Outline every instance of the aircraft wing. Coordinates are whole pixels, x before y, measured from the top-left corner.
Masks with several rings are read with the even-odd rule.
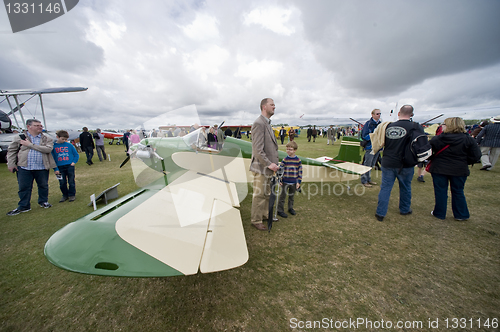
[[[327,157],[319,157],[321,158],[314,159],[306,158],[302,160],[303,174],[302,182],[344,182],[358,180],[361,175],[369,171],[371,168],[356,163],[340,161],[335,161],[331,158]]]
[[[361,175],[371,170],[371,167],[369,167],[355,163],[351,162],[346,162],[332,163],[330,162],[334,159],[327,157],[323,156],[325,157],[316,158],[315,160],[322,162],[324,166],[345,172],[354,174]]]
[[[39,96],[42,114],[44,127],[47,128],[45,121],[45,113],[42,100],[42,94],[64,93],[71,92],[76,92],[85,91],[89,88],[81,87],[62,87],[58,88],[34,89],[7,90],[0,90],[0,96],[5,96],[6,101],[7,100],[11,110],[8,114],[9,116],[14,114],[15,121],[17,126],[20,127],[15,116],[16,111],[20,113],[22,121],[24,122],[24,118],[22,112],[22,107],[24,107],[26,102],[31,99],[36,95]],[[20,95],[31,95],[27,101],[20,103],[19,104],[17,96]],[[8,98],[11,97],[15,98],[16,104],[14,108]]]
[[[196,274],[199,268],[202,273],[219,271],[236,267],[244,264],[248,259],[248,253],[240,213],[230,203],[238,201],[234,184],[223,181],[212,177],[189,171],[132,211],[118,220],[116,224],[116,230],[119,236],[129,243],[185,275]],[[227,191],[227,185],[232,188]]]
[[[71,271],[89,274],[136,277],[153,277],[196,274],[199,270],[203,273],[219,271],[243,265],[248,259],[248,253],[240,213],[230,202],[238,202],[235,184],[208,175],[204,175],[188,170],[167,186],[144,188],[108,205],[104,211],[100,209],[68,225],[54,234],[45,245],[45,254],[49,261],[57,266]]]
[[[34,89],[29,89],[7,90],[0,90],[0,96],[5,96],[24,95],[45,94],[58,93],[77,92],[84,91],[85,91],[89,88],[81,87],[61,87],[59,88]]]

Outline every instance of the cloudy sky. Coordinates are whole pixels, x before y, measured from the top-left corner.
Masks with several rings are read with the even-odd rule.
[[[236,1],[224,0],[191,1],[163,0],[136,1],[126,0],[81,0],[75,8],[55,20],[22,32],[12,33],[6,11],[0,8],[0,89],[42,88],[72,86],[89,87],[87,92],[44,95],[48,129],[78,129],[82,127],[114,129],[136,128],[146,121],[172,111],[194,104],[202,123],[251,124],[259,114],[260,99],[272,97],[277,105],[273,123],[328,125],[350,117],[365,121],[373,108],[381,108],[383,120],[391,120],[390,110],[411,103],[415,108],[416,120],[423,121],[441,113],[469,118],[484,118],[500,114],[500,0],[345,1],[341,0]],[[25,116],[41,118],[40,107],[35,98],[26,105]],[[7,102],[1,102],[0,109],[9,110]]]

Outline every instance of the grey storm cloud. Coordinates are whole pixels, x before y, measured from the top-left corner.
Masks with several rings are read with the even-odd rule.
[[[334,73],[336,78],[343,86],[374,95],[380,94],[387,95],[398,93],[429,78],[491,66],[500,62],[500,44],[497,39],[500,34],[500,23],[496,17],[500,10],[500,2],[487,0],[483,1],[432,1],[344,1],[320,2],[313,1],[301,6],[306,34],[314,46],[314,55],[328,69]]]

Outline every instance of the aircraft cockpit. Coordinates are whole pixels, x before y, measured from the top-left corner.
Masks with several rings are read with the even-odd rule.
[[[191,147],[194,151],[207,153],[214,154],[218,154],[222,149],[224,142],[221,143],[215,142],[213,146],[209,146],[207,138],[208,133],[205,127],[202,127],[184,136],[183,139],[187,146]]]

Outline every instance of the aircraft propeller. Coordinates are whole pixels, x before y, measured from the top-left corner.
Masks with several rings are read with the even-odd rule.
[[[143,151],[148,149],[149,148],[150,150],[150,147],[139,143],[135,146],[136,148],[136,149],[130,153],[127,153],[127,156],[123,162],[121,163],[120,168],[121,168],[126,165],[129,161],[131,157],[131,156],[135,156],[138,152],[139,151]],[[144,157],[149,158],[149,152],[147,156]]]
[[[120,169],[121,168],[126,165],[129,161],[131,157],[136,157],[143,160],[149,159],[155,157],[163,162],[163,158],[156,153],[156,152],[150,145],[146,145],[139,143],[134,146],[136,149],[127,155],[127,158],[124,159],[120,165]],[[163,171],[165,171],[165,167],[163,164]]]
[[[439,115],[435,117],[433,117],[433,118],[422,123],[420,124],[422,125],[427,123],[440,117],[444,115],[444,113]]]
[[[119,167],[121,168],[127,164],[130,159],[130,155],[128,155],[125,160],[121,163]]]

